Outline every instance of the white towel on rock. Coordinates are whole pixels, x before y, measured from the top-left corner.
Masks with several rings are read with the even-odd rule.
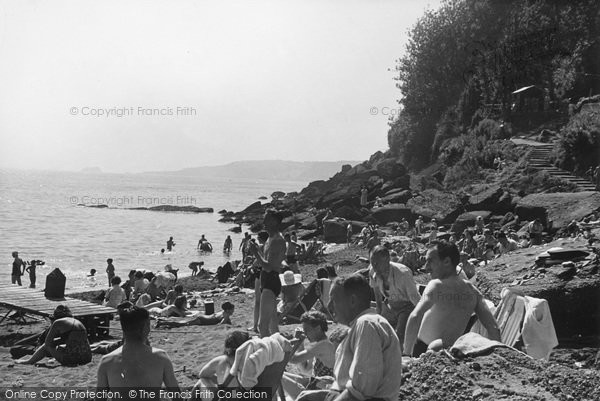
[[[526,353],[536,359],[541,359],[548,360],[552,349],[558,345],[558,342],[548,303],[545,299],[534,298],[525,296],[525,313],[521,335],[524,343]]]

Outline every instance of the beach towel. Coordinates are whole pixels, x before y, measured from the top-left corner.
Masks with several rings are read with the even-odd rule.
[[[280,334],[276,333],[271,336],[260,339],[258,338],[247,341],[236,350],[234,362],[230,370],[230,374],[235,377],[243,388],[253,388],[258,382],[258,378],[265,368],[274,363],[283,361],[285,354],[283,348],[284,341],[288,341]]]
[[[522,334],[523,341],[526,353],[536,359],[540,359],[549,360],[550,354],[553,348],[557,346],[558,342],[548,303],[545,299],[534,298],[525,296],[525,314],[523,323]]]
[[[503,343],[486,338],[477,333],[469,332],[458,338],[450,349],[449,352],[455,357],[459,358],[479,356],[488,354],[498,347],[504,347],[511,348],[504,344]]]

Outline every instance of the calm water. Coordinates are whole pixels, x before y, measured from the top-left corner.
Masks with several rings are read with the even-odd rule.
[[[0,283],[10,282],[12,251],[17,251],[23,260],[42,259],[47,265],[37,269],[37,288],[43,288],[46,274],[57,266],[67,275],[67,288],[106,286],[106,258],[112,258],[118,275],[125,279],[130,268],[141,268],[153,271],[162,270],[168,262],[188,276],[187,265],[192,261],[204,261],[207,268],[214,269],[229,258],[222,253],[223,242],[228,234],[232,236],[234,248],[230,259],[239,259],[238,247],[242,236],[227,231],[234,224],[217,222],[221,216],[216,212],[222,209],[239,211],[263,195],[269,197],[274,190],[297,191],[307,184],[302,182],[219,179],[199,179],[195,177],[158,175],[94,174],[0,170],[0,222],[3,234],[0,243]],[[186,205],[214,208],[215,213],[173,213],[148,211],[86,208],[76,205],[82,203],[104,203],[116,207],[156,206],[161,204]],[[196,248],[200,235],[204,233],[216,251],[208,255],[197,253]],[[172,235],[176,244],[172,253],[160,256],[160,248],[166,248],[166,242]],[[96,280],[86,277],[92,268],[97,269]],[[29,285],[29,278],[27,272],[22,278],[24,285]]]

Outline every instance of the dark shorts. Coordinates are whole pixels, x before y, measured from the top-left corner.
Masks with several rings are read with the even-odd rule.
[[[296,255],[287,255],[286,258],[286,262],[289,264],[293,264],[297,262],[297,260]]]
[[[418,339],[417,340],[413,347],[412,354],[413,357],[418,357],[427,351],[428,347],[429,346],[422,341],[423,340]]]
[[[281,283],[278,272],[261,270],[260,283],[261,290],[268,289],[272,291],[276,298],[280,294],[281,290]]]

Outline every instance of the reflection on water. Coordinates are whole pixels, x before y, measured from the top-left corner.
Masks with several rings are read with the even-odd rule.
[[[258,180],[200,179],[194,177],[165,175],[88,174],[56,172],[38,172],[6,170],[0,172],[0,219],[3,235],[0,244],[0,259],[5,273],[0,274],[0,283],[10,282],[12,251],[17,251],[23,260],[42,259],[47,265],[36,268],[38,288],[43,288],[46,274],[57,266],[67,275],[67,288],[107,286],[106,259],[112,258],[117,274],[124,278],[130,269],[162,270],[167,263],[185,275],[189,274],[188,264],[193,261],[204,261],[207,269],[215,269],[229,258],[221,252],[227,234],[233,238],[233,249],[230,258],[236,260],[241,256],[238,249],[242,235],[227,231],[233,224],[218,223],[220,216],[217,212],[222,209],[239,211],[263,195],[268,197],[274,190],[299,191],[306,183]],[[214,208],[215,213],[181,213],[93,208],[77,206],[82,201],[89,203],[108,203],[116,208],[119,203],[122,207],[157,206],[162,203]],[[203,233],[215,249],[211,255],[196,251],[198,240]],[[166,247],[166,242],[172,235],[175,245],[172,252],[161,254],[160,250]],[[87,277],[92,268],[97,270],[96,277]],[[28,286],[29,280],[26,272],[22,283]]]

